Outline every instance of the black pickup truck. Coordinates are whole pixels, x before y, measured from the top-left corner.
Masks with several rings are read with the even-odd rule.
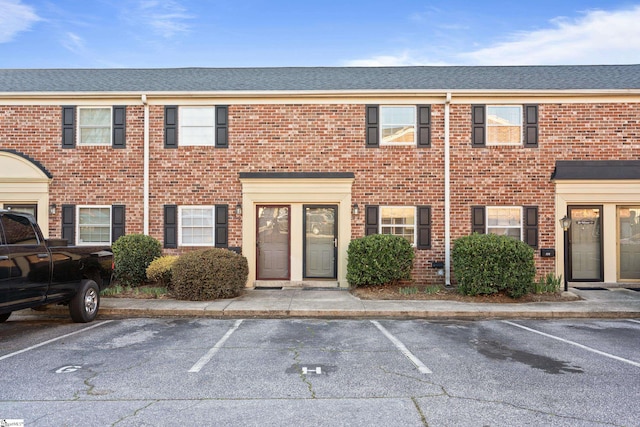
[[[110,284],[113,268],[113,256],[110,247],[80,246],[68,246],[63,239],[44,239],[40,229],[33,216],[29,214],[4,210],[0,210],[0,322],[5,322],[13,311],[29,308],[36,308],[51,304],[67,304],[73,321],[82,323],[94,320],[98,312],[100,301],[100,291]]]

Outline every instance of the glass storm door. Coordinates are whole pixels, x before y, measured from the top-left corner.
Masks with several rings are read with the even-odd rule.
[[[314,206],[306,205],[304,209],[304,278],[322,278],[335,279],[337,270],[336,266],[337,254],[337,211],[338,207],[334,205],[328,206]]]
[[[618,213],[619,247],[618,251],[619,255],[619,269],[618,276],[620,280],[625,280],[640,281],[640,206],[632,207],[618,207]]]
[[[601,216],[602,209],[598,206],[581,207],[569,206],[569,216],[572,220],[569,232],[570,270],[570,276],[569,280],[576,281],[603,281],[602,236]]]
[[[268,279],[289,280],[290,276],[290,236],[289,231],[290,220],[289,216],[290,210],[290,206],[257,206],[257,279],[262,280]]]

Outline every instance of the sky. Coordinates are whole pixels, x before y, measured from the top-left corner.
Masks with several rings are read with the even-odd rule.
[[[317,1],[241,0],[0,0],[0,68],[129,68],[338,66],[478,65],[640,64],[640,0],[540,0],[536,1],[468,0],[323,0]]]

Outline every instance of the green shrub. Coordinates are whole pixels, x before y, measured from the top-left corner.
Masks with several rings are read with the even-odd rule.
[[[455,240],[452,255],[454,273],[458,283],[458,292],[467,295],[492,294],[502,291],[513,298],[517,298],[531,292],[535,275],[534,252],[532,248],[525,243],[510,237],[491,234],[475,234]]]
[[[240,295],[246,284],[248,276],[248,263],[245,257],[229,250],[217,248],[188,252],[180,256],[173,265],[172,270],[173,294],[178,300],[204,301],[222,298],[231,298]]]
[[[352,287],[379,285],[396,282],[401,280],[410,279],[415,253],[410,243],[404,238],[400,236],[376,234],[357,239],[351,241],[348,248],[347,281]]]
[[[172,266],[179,257],[175,255],[171,255],[167,256],[162,256],[152,261],[146,269],[146,275],[149,280],[157,282],[168,289],[172,289]]]
[[[538,281],[534,285],[534,291],[536,294],[547,293],[555,293],[559,292],[563,283],[562,275],[557,276],[553,273],[548,273],[545,277],[540,277]]]
[[[113,243],[112,248],[114,256],[115,268],[115,277],[121,284],[131,286],[138,286],[144,283],[146,276],[146,269],[153,260],[161,256],[162,251],[160,242],[156,239],[147,235],[137,234],[130,234],[121,237]]]

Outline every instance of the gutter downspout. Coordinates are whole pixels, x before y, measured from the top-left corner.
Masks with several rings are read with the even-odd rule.
[[[149,127],[149,107],[146,94],[142,94],[141,97],[142,104],[144,105],[144,131],[143,164],[144,162],[143,171],[143,235],[149,235],[149,163],[150,151],[149,134],[150,136]]]
[[[450,114],[451,92],[447,92],[446,95],[444,115],[444,204],[445,260],[445,286],[451,286],[451,235],[450,214],[451,210],[450,189]]]

